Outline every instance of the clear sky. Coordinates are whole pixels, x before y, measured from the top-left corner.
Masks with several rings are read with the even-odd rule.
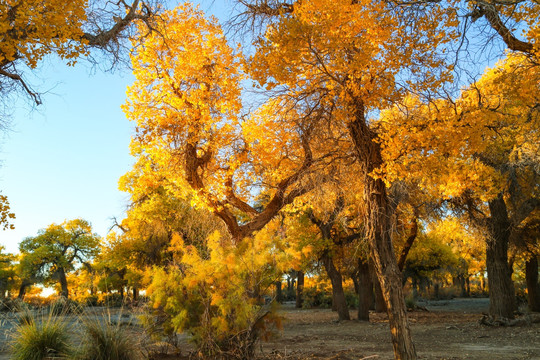
[[[44,104],[33,110],[24,105],[24,101],[14,104],[13,124],[9,133],[0,140],[0,190],[3,195],[7,195],[12,209],[16,216],[14,222],[15,230],[0,231],[0,245],[5,246],[8,252],[17,252],[19,242],[26,237],[36,235],[39,230],[51,224],[80,217],[92,222],[94,231],[104,237],[112,224],[112,216],[121,219],[128,204],[128,195],[117,190],[118,179],[129,170],[134,160],[129,154],[129,142],[134,129],[121,110],[120,105],[124,103],[126,87],[134,81],[128,69],[112,73],[94,72],[84,62],[74,67],[68,67],[54,59],[48,59],[37,73],[39,78],[30,80],[38,90],[47,92],[43,97]],[[199,1],[202,10],[225,19],[232,2],[221,0]]]

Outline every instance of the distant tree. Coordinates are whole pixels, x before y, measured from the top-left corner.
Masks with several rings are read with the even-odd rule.
[[[100,238],[97,234],[92,233],[92,228],[88,221],[81,219],[77,219],[64,222],[60,225],[53,224],[46,228],[39,231],[38,236],[25,238],[19,246],[22,257],[21,262],[21,268],[23,276],[23,285],[33,283],[29,279],[40,280],[45,282],[58,281],[61,288],[60,295],[67,298],[69,294],[66,274],[75,269],[78,265],[86,263],[98,254]]]
[[[14,283],[15,273],[14,265],[15,257],[13,254],[3,252],[6,249],[2,246],[0,246],[0,300],[4,299],[7,291],[12,287]]]

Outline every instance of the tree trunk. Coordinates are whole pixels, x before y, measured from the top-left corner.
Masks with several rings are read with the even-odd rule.
[[[68,289],[68,285],[65,271],[63,267],[60,267],[58,270],[59,282],[61,287],[60,296],[65,298],[67,299],[69,295]]]
[[[413,245],[418,233],[418,218],[416,213],[415,216],[410,225],[410,232],[408,237],[401,252],[398,262],[398,267],[401,272],[403,271],[408,254]]]
[[[18,295],[18,299],[23,300],[26,293],[26,291],[27,287],[31,285],[31,282],[27,280],[23,279],[19,289]]]
[[[467,297],[466,285],[465,276],[461,275],[459,275],[458,278],[460,289],[461,291],[460,296],[463,297]]]
[[[395,359],[416,359],[417,355],[411,336],[401,282],[402,275],[398,267],[391,238],[392,226],[391,222],[392,213],[385,185],[382,179],[375,179],[369,175],[383,164],[380,145],[377,141],[377,135],[368,127],[365,117],[365,109],[361,99],[355,99],[354,108],[355,119],[349,123],[349,132],[355,146],[356,154],[363,168],[364,182],[364,199],[366,203],[366,214],[365,225],[366,237],[370,243],[371,255],[387,307]]]
[[[412,277],[412,293],[413,297],[415,300],[418,299],[418,282],[416,277]]]
[[[298,308],[302,308],[303,302],[303,296],[304,278],[304,274],[302,271],[298,271],[297,274],[296,298],[296,302],[295,307]]]
[[[369,265],[367,261],[363,261],[362,259],[358,259],[358,272],[357,278],[358,288],[357,290],[359,302],[358,305],[358,320],[363,321],[369,321],[369,311],[371,304],[373,300],[373,286],[369,269]]]
[[[370,258],[370,272],[373,286],[374,308],[375,312],[380,313],[387,312],[386,302],[383,295],[381,286],[375,270],[373,261]]]
[[[0,281],[0,300],[4,300],[6,296],[7,286],[7,281],[1,280]]]
[[[282,284],[281,280],[279,280],[275,282],[276,291],[276,295],[275,298],[276,302],[281,303],[283,302],[283,300]]]
[[[528,298],[528,305],[530,310],[536,312],[540,312],[540,286],[538,281],[539,277],[538,258],[535,254],[531,258],[526,261],[525,268],[525,274],[527,286]]]
[[[511,225],[509,221],[505,202],[501,193],[497,198],[489,202],[489,207],[491,215],[488,221],[488,225],[489,237],[487,241],[486,252],[486,261],[489,285],[488,287],[490,300],[489,314],[494,317],[502,317],[510,319],[514,319],[514,312],[517,308],[516,303],[514,286],[511,277],[512,271],[508,263],[508,249]]]
[[[333,297],[333,305],[335,305],[339,320],[350,320],[349,310],[347,305],[342,283],[342,276],[338,269],[336,268],[332,258],[326,249],[321,257],[321,260],[329,277],[331,281]]]
[[[132,289],[133,297],[133,301],[137,301],[139,296],[137,295],[139,295],[139,291],[137,287],[135,286],[134,285]]]

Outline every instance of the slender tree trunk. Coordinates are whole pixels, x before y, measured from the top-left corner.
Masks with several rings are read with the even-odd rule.
[[[416,214],[410,225],[410,232],[408,237],[400,254],[398,262],[398,267],[401,272],[403,271],[408,254],[413,245],[418,233],[418,218]]]
[[[402,275],[398,267],[391,238],[392,224],[391,225],[392,214],[386,187],[382,179],[375,179],[369,175],[383,164],[380,145],[376,140],[377,136],[368,126],[365,117],[365,108],[360,99],[356,99],[356,103],[352,104],[355,111],[355,119],[349,125],[349,132],[355,147],[357,156],[363,166],[364,176],[364,198],[366,202],[366,217],[365,221],[366,237],[370,244],[371,254],[386,303],[390,326],[395,359],[416,359],[417,357],[409,326],[401,281]]]
[[[373,286],[369,269],[369,265],[367,261],[363,261],[362,259],[358,259],[358,264],[357,281],[358,285],[357,290],[359,300],[358,307],[358,311],[357,315],[359,321],[369,321],[369,311],[371,304],[373,300]]]
[[[490,315],[496,317],[502,317],[510,319],[514,319],[514,311],[517,309],[515,297],[515,289],[511,278],[512,270],[508,263],[508,249],[511,225],[509,221],[505,202],[501,193],[497,198],[489,202],[489,207],[491,215],[488,222],[489,237],[487,241],[486,252],[486,261],[489,285],[490,306],[489,311]]]
[[[283,301],[282,284],[281,280],[279,280],[275,282],[276,290],[276,300],[278,303],[282,303]]]
[[[466,284],[464,275],[460,275],[458,278],[459,282],[459,284],[461,291],[460,296],[463,297],[467,297]]]
[[[133,286],[132,291],[133,297],[133,301],[137,301],[139,296],[137,295],[139,295],[139,291],[137,287],[135,286]]]
[[[342,283],[342,276],[338,269],[336,268],[332,258],[326,249],[321,257],[321,261],[322,261],[326,271],[331,281],[333,297],[333,305],[335,305],[339,320],[350,320],[349,310],[347,305]]]
[[[416,277],[412,277],[412,291],[413,297],[415,300],[418,299],[418,282]]]
[[[298,271],[297,274],[296,298],[296,305],[295,303],[296,308],[301,308],[303,304],[303,296],[304,278],[304,274],[302,271]]]
[[[68,285],[65,270],[62,266],[58,270],[59,282],[61,287],[60,296],[65,298],[67,299],[69,295],[68,289]]]
[[[526,261],[525,268],[525,273],[527,286],[528,298],[528,305],[530,310],[536,312],[540,312],[540,286],[538,281],[539,277],[538,257],[534,254],[531,258]]]

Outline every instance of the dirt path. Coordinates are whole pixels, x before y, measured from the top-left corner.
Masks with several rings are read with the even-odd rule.
[[[418,355],[422,359],[469,359],[474,360],[487,359],[491,360],[514,359],[540,359],[540,324],[520,327],[487,327],[477,324],[482,312],[486,311],[489,304],[488,299],[456,299],[451,301],[429,302],[423,304],[430,312],[417,311],[409,313],[411,328]],[[286,320],[281,337],[262,345],[263,353],[267,359],[328,359],[339,360],[378,359],[393,359],[388,322],[386,315],[372,313],[370,323],[354,321],[335,322],[337,315],[329,310],[297,310],[286,304],[282,310]]]

